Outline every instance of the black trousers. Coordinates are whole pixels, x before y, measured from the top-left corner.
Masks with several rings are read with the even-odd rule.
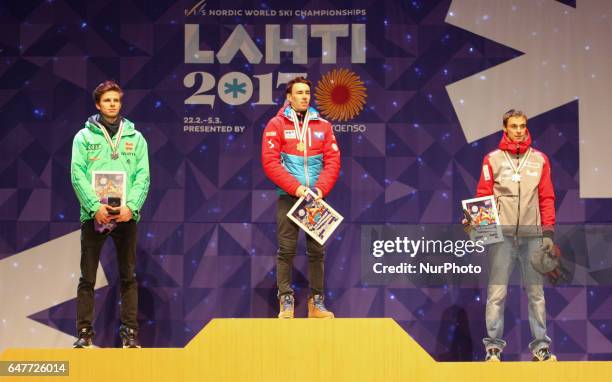
[[[293,262],[297,249],[298,236],[301,229],[293,222],[289,219],[286,215],[298,199],[298,198],[288,195],[280,195],[278,200],[277,209],[277,236],[279,248],[277,254],[277,284],[279,297],[285,294],[293,294],[293,290],[291,287],[292,280]],[[308,235],[306,235],[306,241],[308,261],[309,282],[312,295],[324,293],[324,259],[325,247],[321,245]]]
[[[86,327],[93,327],[94,303],[94,289],[98,265],[101,251],[106,239],[110,236],[115,244],[120,276],[120,292],[121,296],[120,315],[122,324],[130,328],[138,329],[137,315],[138,297],[138,288],[135,276],[135,263],[137,232],[137,223],[133,220],[126,222],[118,223],[117,227],[109,233],[100,233],[94,230],[94,220],[88,220],[81,224],[81,258],[80,263],[81,275],[77,290],[77,331]]]

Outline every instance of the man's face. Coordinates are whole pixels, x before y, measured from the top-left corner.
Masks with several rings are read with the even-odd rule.
[[[302,112],[306,111],[308,108],[310,100],[310,88],[307,84],[303,83],[297,83],[292,85],[291,93],[287,95],[287,100],[289,101],[292,108],[297,111]]]
[[[116,91],[111,90],[103,93],[102,94],[99,101],[96,105],[96,107],[100,112],[101,115],[107,120],[113,122],[117,117],[121,109],[121,97],[120,93]]]
[[[522,116],[516,117],[511,117],[507,120],[506,125],[503,129],[506,134],[511,141],[516,142],[521,142],[525,139],[527,132],[527,122],[526,118]]]

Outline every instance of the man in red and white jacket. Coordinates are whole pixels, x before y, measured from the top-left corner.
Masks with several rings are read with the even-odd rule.
[[[279,197],[277,208],[277,235],[279,247],[277,255],[277,282],[280,305],[279,318],[294,318],[294,299],[291,284],[294,257],[296,253],[299,227],[285,216],[299,197],[303,196],[310,187],[321,198],[329,194],[337,179],[340,168],[340,152],[330,123],[322,118],[314,108],[309,107],[310,99],[311,82],[303,77],[298,77],[287,83],[286,94],[287,102],[269,122],[264,131],[262,141],[262,163],[264,171],[270,180],[277,185]],[[306,237],[311,295],[308,301],[308,316],[312,318],[333,318],[334,314],[325,308],[323,284],[324,276],[324,247],[307,235]]]
[[[498,149],[485,156],[477,189],[477,197],[494,195],[505,241],[490,246],[490,270],[486,309],[486,324],[488,336],[482,340],[486,349],[486,361],[501,361],[501,353],[506,344],[502,337],[504,328],[504,311],[508,282],[514,266],[518,261],[529,302],[528,312],[531,332],[533,340],[529,345],[535,360],[542,361],[557,360],[549,350],[551,340],[546,334],[546,313],[543,283],[545,278],[534,269],[530,262],[530,258],[538,250],[552,252],[555,220],[555,196],[551,178],[551,166],[547,156],[531,147],[531,137],[527,128],[527,117],[523,112],[512,109],[503,115],[503,134]]]

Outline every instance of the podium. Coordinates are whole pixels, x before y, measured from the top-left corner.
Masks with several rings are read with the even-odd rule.
[[[25,361],[69,361],[69,376],[57,379],[63,381],[150,381],[168,382],[195,381],[307,381],[311,382],[335,381],[469,381],[492,380],[496,382],[525,380],[552,381],[605,381],[612,375],[612,362],[506,362],[496,363],[474,362],[435,362],[394,320],[387,318],[321,320],[307,319],[280,320],[276,319],[214,319],[184,348],[102,349],[8,349],[0,356],[0,360]],[[2,381],[41,380],[48,377],[12,377],[0,377]]]

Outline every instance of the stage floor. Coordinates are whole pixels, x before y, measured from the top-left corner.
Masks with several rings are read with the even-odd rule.
[[[1,355],[0,360],[11,361],[69,361],[69,376],[50,380],[73,381],[173,381],[410,381],[519,381],[610,381],[612,373],[612,362],[555,362],[547,363],[525,362],[486,363],[482,362],[459,362],[437,363],[391,318],[376,319],[290,320],[264,319],[213,319],[185,348],[111,349],[8,349]],[[12,377],[0,377],[7,381],[47,380],[47,377]]]

